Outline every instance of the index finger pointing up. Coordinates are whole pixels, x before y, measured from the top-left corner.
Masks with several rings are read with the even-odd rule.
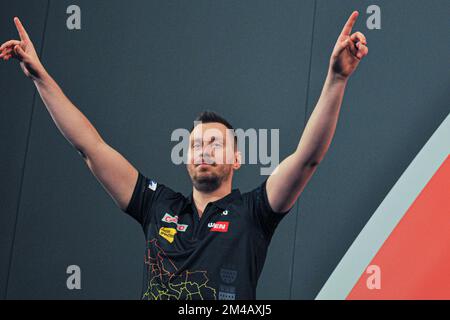
[[[21,40],[29,40],[29,37],[21,22],[20,22],[19,18],[15,17],[14,20],[16,27],[20,36]]]
[[[350,35],[350,34],[355,23],[357,19],[359,14],[358,11],[354,11],[349,18],[344,27],[341,34],[342,35],[346,36]]]

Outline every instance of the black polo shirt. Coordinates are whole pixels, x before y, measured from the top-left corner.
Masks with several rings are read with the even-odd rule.
[[[273,212],[269,204],[265,186],[267,178],[261,185],[249,192],[241,194],[240,189],[233,189],[231,193],[219,200],[208,203],[200,219],[191,194],[186,197],[164,185],[149,179],[140,172],[129,204],[125,212],[129,214],[141,224],[146,238],[146,247],[144,261],[144,273],[142,299],[166,300],[170,299],[187,300],[196,300],[200,299],[217,300],[255,299],[257,282],[263,267],[269,243],[278,224],[289,211],[282,213]]]

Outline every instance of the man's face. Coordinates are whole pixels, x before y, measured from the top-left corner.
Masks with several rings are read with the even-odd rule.
[[[228,181],[228,179],[232,178],[233,170],[239,169],[240,165],[239,160],[239,153],[235,150],[233,133],[228,131],[226,126],[220,123],[206,123],[204,124],[198,124],[190,134],[190,139],[187,168],[193,184],[196,189],[202,192],[212,192],[218,189],[224,181]]]

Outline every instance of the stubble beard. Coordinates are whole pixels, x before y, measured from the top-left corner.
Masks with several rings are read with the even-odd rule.
[[[231,173],[231,167],[226,167],[222,170],[222,174],[218,174],[215,172],[211,172],[207,175],[201,174],[200,176],[197,172],[197,168],[194,168],[194,174],[191,173],[190,176],[193,184],[196,189],[201,192],[208,193],[214,192],[216,190],[222,185],[223,181],[227,180]]]

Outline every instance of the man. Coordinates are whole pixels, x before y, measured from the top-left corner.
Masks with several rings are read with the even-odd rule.
[[[47,109],[61,132],[81,155],[89,168],[121,210],[131,215],[142,225],[147,241],[142,299],[254,299],[258,279],[264,263],[268,246],[275,229],[284,216],[289,212],[327,152],[334,134],[347,81],[360,62],[368,53],[366,38],[361,32],[350,33],[359,13],[355,11],[344,26],[331,55],[328,73],[320,98],[308,122],[295,152],[285,159],[263,183],[253,190],[242,195],[238,189],[232,189],[233,173],[240,168],[240,154],[236,146],[236,138],[229,123],[215,112],[203,112],[196,120],[200,122],[191,129],[187,168],[193,184],[193,192],[187,197],[158,182],[149,179],[136,169],[119,153],[107,144],[88,120],[68,99],[40,62],[30,38],[18,18],[14,19],[21,40],[9,40],[0,47],[0,59],[16,58],[26,76],[32,79]]]

